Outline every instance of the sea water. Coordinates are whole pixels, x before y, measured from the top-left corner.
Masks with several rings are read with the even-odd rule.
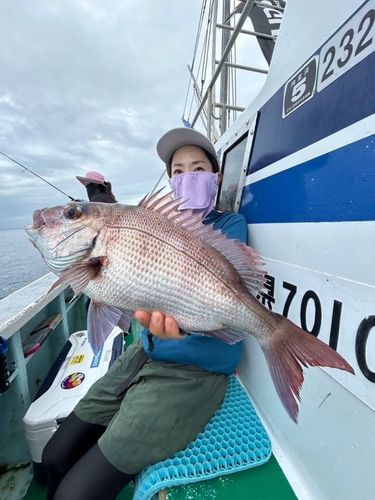
[[[32,282],[50,272],[49,269],[43,260],[40,253],[30,242],[24,229],[14,229],[10,230],[0,230],[0,300]]]

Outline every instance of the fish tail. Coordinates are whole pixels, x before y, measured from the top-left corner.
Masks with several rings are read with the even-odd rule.
[[[354,370],[345,360],[342,356],[326,344],[311,334],[303,330],[286,318],[278,314],[279,320],[279,324],[268,343],[263,343],[262,347],[265,354],[271,375],[277,392],[285,409],[293,421],[297,423],[298,417],[298,404],[296,400],[301,401],[299,393],[304,379],[302,366],[318,366],[336,368],[347,371],[354,374]]]

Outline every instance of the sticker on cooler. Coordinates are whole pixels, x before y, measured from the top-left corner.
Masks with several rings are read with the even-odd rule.
[[[69,364],[72,365],[79,364],[83,363],[85,358],[85,354],[80,354],[82,355],[77,355],[73,356]]]
[[[84,380],[85,379],[85,375],[84,374],[80,372],[76,372],[71,374],[65,378],[64,379],[61,383],[61,388],[64,389],[73,389],[80,385]]]

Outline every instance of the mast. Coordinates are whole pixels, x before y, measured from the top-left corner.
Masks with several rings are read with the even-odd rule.
[[[213,88],[225,65],[228,57],[233,46],[246,20],[249,13],[255,2],[255,0],[247,0],[241,15],[234,30],[225,47],[222,52],[221,58],[217,65],[213,75],[209,83],[206,91],[202,97],[202,99],[194,117],[191,123],[192,128],[197,121],[204,107],[209,96],[212,92]],[[227,109],[231,109],[231,106],[226,103],[224,105]],[[216,108],[216,104],[212,102],[212,109]],[[223,106],[221,102],[218,106],[219,107]],[[215,30],[216,28],[216,22],[215,24]],[[227,29],[222,31],[228,31]]]
[[[206,36],[203,52],[206,60],[206,54],[210,51],[210,63],[206,62],[198,72],[202,71],[201,86],[198,90],[198,76],[193,75],[193,67],[188,67],[191,79],[194,83],[194,97],[198,104],[197,111],[188,126],[194,127],[198,119],[201,118],[208,137],[213,143],[225,133],[233,118],[229,115],[230,111],[243,112],[246,108],[237,106],[236,99],[236,89],[233,87],[233,100],[231,96],[230,78],[232,74],[236,75],[237,70],[248,71],[256,73],[267,74],[268,70],[248,65],[237,64],[235,56],[231,57],[231,53],[239,34],[272,40],[276,39],[276,35],[242,29],[244,24],[249,17],[250,12],[254,5],[269,9],[271,5],[253,0],[246,0],[238,17],[236,15],[236,21],[232,27],[228,19],[231,15],[231,0],[224,0],[219,4],[219,0],[214,0],[208,16],[210,36]],[[221,30],[220,60],[216,59],[218,41],[217,30]],[[206,85],[205,76],[206,64],[210,64],[211,78]],[[218,22],[218,14],[219,8],[221,12],[222,22]],[[216,84],[220,84],[220,92],[214,90]],[[215,99],[220,94],[218,103]],[[272,10],[284,10],[278,8]]]

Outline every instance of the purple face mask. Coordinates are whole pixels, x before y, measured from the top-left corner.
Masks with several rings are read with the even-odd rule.
[[[182,198],[183,202],[181,209],[191,209],[195,212],[202,212],[202,218],[206,217],[213,209],[216,195],[219,183],[219,173],[203,172],[187,172],[189,173],[180,174],[174,177],[169,180],[170,185],[174,192],[173,196],[175,199]]]

